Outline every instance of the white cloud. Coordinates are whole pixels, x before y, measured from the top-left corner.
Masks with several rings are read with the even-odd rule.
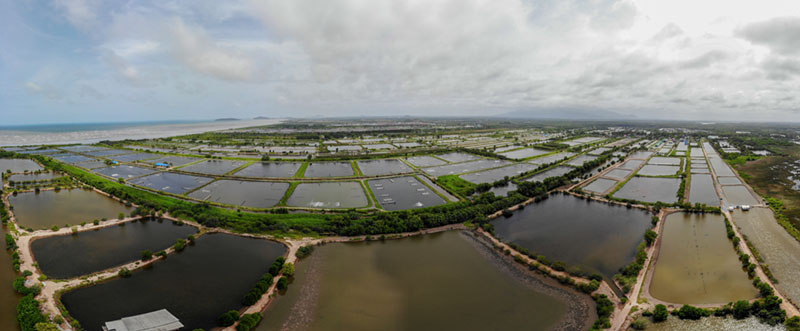
[[[100,4],[100,0],[54,0],[54,5],[57,10],[61,11],[67,20],[74,26],[84,30],[93,26],[97,20],[97,14],[96,12]]]
[[[193,70],[229,81],[248,81],[253,79],[257,67],[250,58],[235,49],[224,47],[207,36],[202,28],[188,25],[181,18],[177,18],[168,23],[171,50],[175,59]]]

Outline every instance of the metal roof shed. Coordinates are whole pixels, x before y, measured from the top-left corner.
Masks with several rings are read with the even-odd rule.
[[[127,317],[117,320],[106,322],[103,327],[103,331],[172,331],[180,329],[184,326],[177,318],[165,309],[159,310],[139,315]]]

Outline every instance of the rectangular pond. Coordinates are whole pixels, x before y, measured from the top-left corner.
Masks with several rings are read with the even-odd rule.
[[[11,175],[8,177],[8,181],[21,182],[48,181],[65,176],[61,173],[45,172],[40,172],[42,173],[16,174]]]
[[[618,168],[609,171],[603,176],[607,177],[621,180],[627,178],[631,173],[632,175],[632,170]]]
[[[438,177],[439,176],[459,174],[503,166],[511,164],[509,161],[492,159],[482,159],[478,160],[454,164],[450,164],[439,166],[426,168],[422,170],[430,175]]]
[[[754,205],[759,203],[759,200],[755,198],[751,192],[743,185],[737,185],[733,186],[723,186],[722,189],[726,197],[728,204],[733,205]]]
[[[781,293],[796,304],[800,302],[800,253],[800,243],[785,230],[776,220],[773,213],[769,208],[756,207],[748,211],[735,210],[732,216],[735,224],[748,239],[758,251],[773,274],[778,280],[776,286]]]
[[[634,170],[640,167],[645,161],[643,160],[629,159],[619,166],[620,169],[623,169]]]
[[[130,183],[156,190],[176,194],[182,194],[192,190],[198,187],[206,184],[212,181],[214,179],[207,177],[201,177],[189,175],[165,172],[162,172],[151,175],[134,179],[130,181]]]
[[[675,157],[652,157],[648,162],[648,164],[657,165],[668,165],[679,166],[681,163],[681,158]]]
[[[81,232],[76,235],[66,235],[36,239],[30,244],[35,259],[43,273],[50,278],[67,279],[100,271],[141,259],[142,250],[148,250],[155,252],[168,248],[175,243],[177,239],[184,239],[188,236],[197,232],[196,228],[186,225],[179,225],[169,220],[158,219],[154,220],[143,219],[90,231]]]
[[[618,181],[610,179],[602,178],[598,178],[593,181],[589,184],[584,187],[583,190],[594,193],[599,194],[603,194],[615,187],[618,183]]]
[[[571,160],[566,163],[566,164],[578,167],[582,166],[583,164],[594,160],[598,158],[597,156],[587,155],[581,155]]]
[[[71,164],[90,161],[94,160],[96,159],[80,155],[68,154],[58,154],[60,155],[55,155],[51,157],[62,162]]]
[[[257,162],[249,166],[248,166],[233,175],[237,176],[259,178],[287,178],[295,175],[302,165],[302,162]]]
[[[22,173],[27,171],[31,172],[43,169],[39,164],[32,160],[26,159],[0,159],[0,173],[5,173],[9,170],[13,173]]]
[[[91,190],[71,189],[73,190],[62,190],[58,192],[50,190],[38,193],[30,192],[9,196],[9,201],[14,207],[14,213],[20,226],[24,228],[47,229],[55,225],[61,227],[67,224],[76,225],[85,222],[90,223],[95,219],[105,218],[110,219],[116,219],[119,213],[127,214],[133,209],[123,205],[117,201]]]
[[[178,169],[182,171],[190,172],[213,175],[222,175],[232,171],[248,163],[245,161],[223,160],[206,160],[206,161],[197,163]]]
[[[409,173],[414,171],[413,169],[401,161],[396,159],[381,159],[377,160],[367,160],[357,161],[357,164],[364,176],[377,176],[394,174]]]
[[[197,158],[178,156],[166,156],[160,158],[144,161],[151,164],[161,163],[170,165],[172,167],[176,167],[185,165],[202,159]]]
[[[93,160],[91,161],[83,162],[75,164],[74,165],[85,169],[89,169],[100,168],[109,166],[110,165],[105,162],[107,161],[99,160]]]
[[[580,266],[583,270],[600,273],[610,279],[621,268],[633,261],[637,247],[643,240],[643,234],[651,225],[651,214],[639,209],[632,209],[578,198],[564,194],[553,194],[547,199],[517,211],[510,218],[501,217],[492,221],[496,233],[503,241],[517,244],[536,254],[543,255],[553,261],[560,261],[572,266]]]
[[[736,175],[732,170],[727,164],[726,162],[719,157],[711,157],[708,159],[711,166],[718,177],[731,177]]]
[[[741,185],[743,184],[739,178],[737,177],[718,177],[718,180],[721,185]]]
[[[293,193],[287,202],[288,205],[298,207],[325,208],[349,208],[366,207],[369,203],[360,182],[323,182],[321,183],[302,183],[298,184]]]
[[[720,206],[720,200],[715,188],[712,176],[709,174],[695,174],[691,176],[691,181],[689,193],[689,202],[693,204],[702,203],[711,206]]]
[[[442,198],[414,177],[410,176],[371,180],[368,183],[378,202],[385,210],[402,210],[427,207],[444,204],[446,202]]]
[[[278,204],[291,184],[284,182],[261,182],[230,180],[218,180],[192,192],[187,196],[197,199],[231,205],[258,208],[269,208]]]
[[[470,161],[480,159],[480,157],[475,155],[465,153],[455,152],[437,155],[436,157],[452,163]]]
[[[585,301],[588,297],[557,285],[550,280],[521,273],[500,260],[491,250],[465,232],[454,231],[381,242],[339,243],[317,247],[312,256],[298,263],[295,280],[285,295],[278,295],[275,302],[269,307],[257,331],[280,330],[499,330],[548,329],[559,326],[569,330],[588,329],[593,318],[594,305]],[[481,307],[481,314],[464,314],[475,307]]]
[[[350,177],[355,175],[351,162],[310,162],[305,172],[304,177],[310,178],[333,177]]]
[[[448,163],[432,156],[416,156],[414,157],[410,157],[406,158],[407,161],[417,167],[426,167],[442,165]]]
[[[117,165],[93,170],[93,171],[106,176],[116,178],[130,179],[131,178],[138,177],[154,173],[157,171],[153,169],[127,165]]]
[[[646,159],[653,155],[653,152],[649,151],[637,151],[630,156],[630,158],[637,159]]]
[[[543,182],[546,178],[557,177],[562,176],[576,169],[566,166],[557,166],[541,172],[540,172],[529,178],[525,179],[525,181],[532,182]]]
[[[663,165],[659,165],[647,164],[640,169],[637,173],[638,175],[647,176],[659,176],[674,175],[680,170],[680,166]]]
[[[492,183],[505,178],[506,177],[514,177],[526,172],[535,170],[538,166],[524,163],[520,163],[504,167],[484,171],[461,175],[459,177],[463,179],[476,184],[487,183]]]
[[[614,193],[614,197],[652,203],[659,201],[666,203],[673,203],[677,201],[677,192],[680,186],[681,179],[675,178],[639,177],[633,177],[618,191]]]
[[[526,148],[522,149],[500,153],[498,154],[512,159],[517,159],[517,160],[546,154],[550,153],[550,151],[533,148]]]
[[[564,160],[575,155],[575,153],[569,152],[561,152],[553,154],[532,159],[527,161],[529,163],[538,165],[551,164],[549,163],[559,162]]]
[[[188,246],[183,252],[171,255],[166,260],[158,261],[150,268],[134,271],[130,278],[117,279],[65,293],[61,299],[69,313],[80,322],[85,330],[100,330],[104,322],[165,308],[180,320],[186,330],[201,328],[209,330],[215,327],[218,317],[226,311],[240,309],[242,298],[268,270],[271,262],[286,252],[286,247],[279,243],[261,239],[247,238],[224,234],[207,234],[197,239],[196,244]]]
[[[702,149],[700,148],[692,148],[690,152],[690,157],[694,158],[697,157],[703,157],[705,156]]]
[[[133,154],[119,155],[110,158],[122,162],[131,162],[149,159],[153,159],[162,156],[158,154],[144,153],[135,153]]]
[[[666,217],[649,291],[653,297],[667,302],[679,304],[722,304],[739,300],[756,299],[757,291],[742,268],[731,242],[727,237],[722,215],[706,214],[674,213]]]

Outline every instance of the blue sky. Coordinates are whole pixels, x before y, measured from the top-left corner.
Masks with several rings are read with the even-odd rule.
[[[800,9],[793,1],[765,0],[760,2],[624,0],[420,0],[396,1],[339,0],[145,1],[60,0],[52,1],[0,0],[0,113],[4,125],[69,122],[135,121],[267,116],[410,115],[494,115],[516,110],[566,108],[604,109],[641,118],[799,121]]]

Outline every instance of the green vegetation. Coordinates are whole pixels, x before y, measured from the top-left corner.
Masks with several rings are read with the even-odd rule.
[[[240,317],[238,311],[234,310],[232,310],[222,314],[218,319],[218,325],[224,327],[230,326],[234,324],[235,322],[239,320]]]
[[[48,321],[47,317],[43,315],[40,309],[40,303],[35,299],[33,294],[28,294],[19,300],[17,307],[17,320],[22,331],[36,331],[36,324],[41,323],[47,323]]]
[[[252,314],[246,314],[241,317],[238,324],[236,328],[237,331],[247,331],[254,330],[261,320],[263,316],[259,313],[254,313]]]
[[[132,272],[128,269],[123,267],[119,270],[118,275],[119,276],[123,278],[127,278],[132,276]]]
[[[614,309],[614,305],[612,301],[604,294],[600,294],[598,295],[592,296],[596,303],[596,310],[598,318],[592,326],[591,330],[607,329],[611,327],[610,321],[609,317],[610,317]]]
[[[657,323],[666,321],[668,317],[669,312],[666,306],[662,304],[657,304],[655,307],[653,314],[653,321]]]
[[[437,178],[435,182],[449,191],[461,196],[466,197],[471,195],[476,192],[477,185],[465,180],[461,178],[457,175],[446,175]]]
[[[141,257],[142,261],[146,261],[152,259],[153,255],[153,253],[149,250],[143,250],[141,253]]]
[[[289,282],[287,277],[285,276],[283,276],[279,278],[279,279],[276,286],[277,290],[282,292],[286,290],[288,287]]]
[[[295,255],[298,259],[302,259],[308,256],[313,252],[314,248],[314,247],[310,245],[306,245],[299,248],[295,254]]]

